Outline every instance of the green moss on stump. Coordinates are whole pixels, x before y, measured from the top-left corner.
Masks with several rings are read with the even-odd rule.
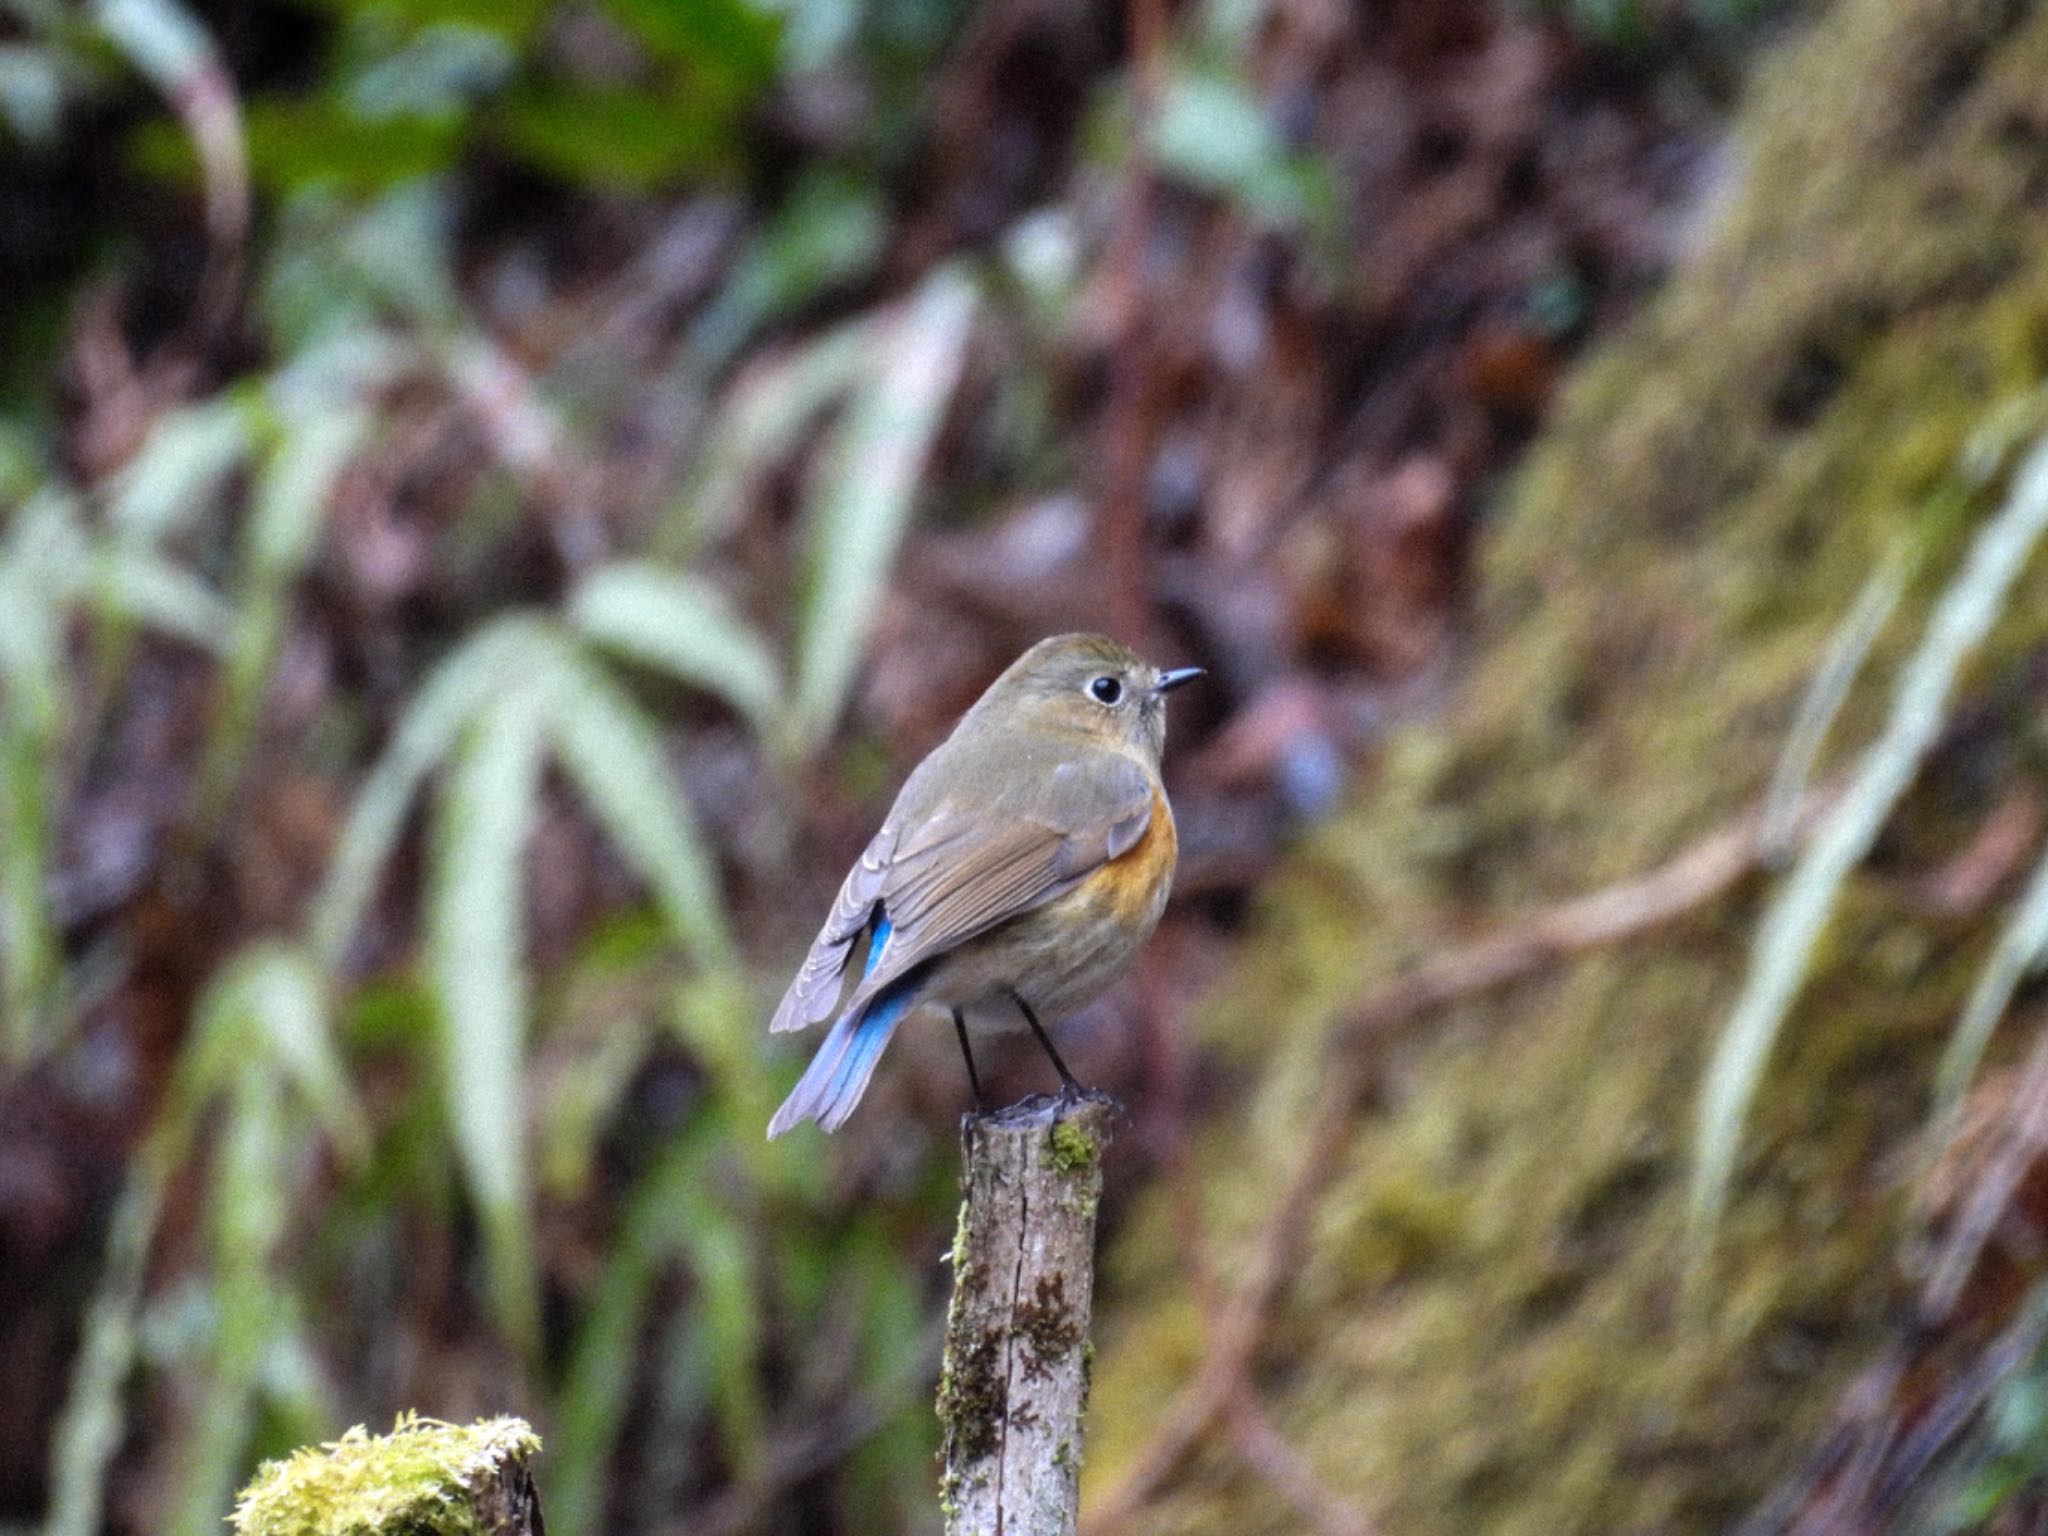
[[[1075,1176],[1093,1169],[1100,1160],[1100,1148],[1084,1126],[1072,1119],[1056,1120],[1049,1130],[1049,1151],[1053,1166],[1065,1175]]]
[[[1328,1028],[1375,985],[1505,917],[1651,868],[1758,800],[1815,662],[1873,566],[1902,543],[1918,558],[1915,582],[1834,734],[1830,763],[1869,738],[1930,601],[2002,486],[1972,483],[1958,464],[1985,424],[2037,404],[2048,356],[2048,10],[1997,0],[1842,0],[1764,69],[1741,118],[1729,190],[1700,246],[1640,320],[1577,373],[1486,544],[1475,665],[1443,719],[1398,737],[1356,807],[1316,837],[1270,894],[1260,935],[1204,1025],[1216,1051],[1252,1084],[1246,1111],[1196,1147],[1220,1273],[1241,1272],[1322,1086]],[[1873,866],[1855,877],[1771,1063],[1711,1279],[1706,1317],[1680,1316],[1689,1140],[1701,1071],[1745,970],[1761,888],[1712,905],[1656,943],[1587,956],[1521,986],[1430,1019],[1392,1047],[1383,1094],[1360,1118],[1278,1311],[1264,1380],[1274,1418],[1328,1484],[1406,1536],[1724,1531],[1812,1447],[1836,1394],[1899,1317],[1903,1150],[1923,1126],[1932,1067],[2001,913],[1938,917],[1914,902],[1915,879],[1966,843],[2016,762],[2039,752],[2024,677],[2048,643],[2048,594],[2036,570],[1964,681],[1974,775],[1931,765]],[[1095,1488],[1113,1486],[1208,1346],[1174,1254],[1165,1197],[1152,1196],[1109,1258],[1089,1448]],[[1186,1468],[1142,1530],[1263,1536],[1299,1524],[1223,1445]]]
[[[540,1440],[524,1420],[507,1416],[458,1427],[409,1415],[400,1419],[389,1436],[370,1436],[361,1425],[322,1447],[307,1447],[282,1460],[266,1462],[242,1493],[231,1520],[240,1536],[485,1536],[476,1518],[480,1496],[491,1481],[539,1452]]]
[[[988,1331],[944,1364],[936,1400],[937,1417],[954,1453],[949,1459],[963,1463],[977,1462],[992,1453],[999,1442],[1003,1421],[1008,1408],[1008,1385],[1002,1367],[1002,1338]]]

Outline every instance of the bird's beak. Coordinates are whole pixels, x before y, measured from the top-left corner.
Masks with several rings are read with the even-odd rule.
[[[1155,694],[1164,694],[1204,676],[1205,669],[1198,667],[1187,667],[1161,672],[1151,691]]]

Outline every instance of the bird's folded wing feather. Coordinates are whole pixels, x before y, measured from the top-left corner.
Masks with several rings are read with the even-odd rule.
[[[803,1029],[836,1015],[854,942],[868,925],[883,887],[900,832],[893,816],[874,837],[849,872],[835,900],[833,909],[780,1003],[770,1025],[771,1033]]]
[[[1133,847],[1150,824],[1154,781],[1137,762],[1106,752],[1056,764],[1046,776],[958,774],[966,789],[925,808],[908,784],[896,810],[846,878],[832,913],[774,1017],[771,1030],[800,1029],[838,1014],[855,942],[869,927],[879,906],[891,925],[887,943],[844,1006],[854,1007],[912,970],[964,941],[1065,892],[1092,871]],[[1009,795],[987,791],[990,782],[1018,785]]]
[[[1153,780],[1137,763],[1109,753],[1058,764],[1027,806],[980,803],[936,815],[914,838],[908,828],[885,878],[880,902],[893,928],[885,949],[848,1002],[853,1007],[918,967],[970,938],[1060,895],[1107,861],[1129,850],[1143,834],[1152,816]]]

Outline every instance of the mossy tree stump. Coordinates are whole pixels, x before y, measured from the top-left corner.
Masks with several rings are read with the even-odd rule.
[[[942,1494],[947,1536],[1069,1536],[1077,1527],[1082,1418],[1088,1393],[1091,1349],[1088,1342],[1102,1150],[1108,1140],[1114,1107],[1106,1098],[1068,1101],[1035,1097],[1000,1113],[970,1118],[964,1132],[964,1194],[953,1252],[954,1284],[938,1404],[942,1430]]]
[[[325,1446],[303,1449],[280,1461],[266,1462],[242,1494],[232,1519],[238,1536],[545,1536],[540,1507],[528,1465],[540,1442],[526,1422],[508,1416],[459,1427],[407,1415],[388,1436],[369,1436],[360,1426]]]

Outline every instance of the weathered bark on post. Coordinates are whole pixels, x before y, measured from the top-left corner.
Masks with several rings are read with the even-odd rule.
[[[996,1114],[971,1118],[966,1125],[964,1194],[953,1252],[954,1284],[938,1403],[942,1432],[942,1499],[947,1536],[1069,1536],[1077,1529],[1082,1416],[1086,1405],[1092,1349],[1088,1341],[1102,1150],[1108,1141],[1114,1106],[1104,1098],[1065,1103],[1038,1097]]]

